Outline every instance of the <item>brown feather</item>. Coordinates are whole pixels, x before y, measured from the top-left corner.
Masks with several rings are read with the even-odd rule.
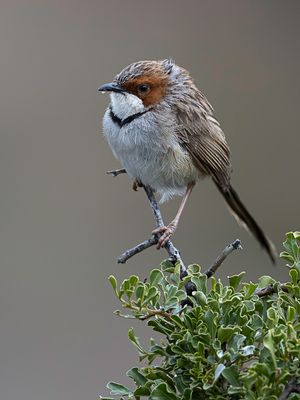
[[[230,151],[223,133],[217,121],[213,116],[213,110],[209,103],[193,84],[190,93],[193,98],[181,103],[176,103],[176,111],[178,122],[178,136],[181,141],[183,147],[187,150],[191,157],[194,164],[203,175],[211,176],[217,187],[223,196],[230,209],[239,222],[246,226],[267,252],[274,264],[276,257],[276,250],[273,244],[265,234],[248,211],[239,198],[237,194],[230,184],[231,165],[230,158]],[[197,112],[189,105],[196,101],[198,102]]]
[[[275,263],[277,255],[276,250],[274,245],[259,226],[241,201],[238,195],[230,184],[229,189],[225,190],[219,186],[217,182],[215,182],[219,190],[223,196],[226,202],[236,219],[248,228],[249,230],[268,253],[273,263]]]
[[[149,75],[145,75],[133,78],[129,80],[122,84],[122,85],[128,92],[133,94],[140,98],[143,102],[146,107],[155,105],[160,102],[160,101],[164,96],[166,92],[167,83],[167,77],[163,74],[156,76]],[[141,84],[145,84],[149,85],[149,93],[140,93],[138,90],[138,86]]]
[[[221,187],[228,188],[230,181],[231,166],[230,157],[230,151],[223,133],[217,121],[213,116],[213,110],[209,103],[197,88],[192,84],[190,92],[191,99],[183,103],[177,101],[175,110],[178,124],[177,134],[182,143],[182,145],[189,153],[195,166],[205,175],[211,176],[218,181]],[[197,103],[197,109],[193,104]]]

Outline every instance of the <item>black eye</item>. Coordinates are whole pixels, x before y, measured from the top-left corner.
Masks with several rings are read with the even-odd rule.
[[[150,89],[150,85],[148,84],[139,84],[137,87],[138,91],[142,93],[145,93],[149,91]]]

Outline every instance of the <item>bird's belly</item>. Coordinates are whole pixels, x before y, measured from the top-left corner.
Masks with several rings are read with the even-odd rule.
[[[148,185],[161,194],[162,202],[175,195],[182,195],[185,191],[187,184],[191,182],[195,182],[199,177],[199,173],[194,166],[187,152],[181,146],[173,135],[161,135],[158,131],[149,132],[149,128],[146,132],[140,126],[138,130],[133,126],[120,128],[110,124],[108,129],[104,130],[105,135],[114,154],[119,160],[131,178],[138,178],[144,185]]]

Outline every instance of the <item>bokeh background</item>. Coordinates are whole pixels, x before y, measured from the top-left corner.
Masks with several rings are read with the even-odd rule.
[[[127,340],[127,329],[133,325],[138,335],[144,338],[150,336],[144,325],[119,319],[111,314],[119,306],[107,281],[108,274],[115,274],[119,279],[133,273],[143,277],[167,255],[152,248],[121,266],[115,264],[116,257],[125,249],[148,237],[154,225],[152,215],[143,192],[133,193],[126,175],[113,179],[104,174],[106,170],[119,167],[101,133],[101,119],[109,98],[97,93],[97,86],[108,81],[126,65],[137,60],[173,57],[177,63],[190,70],[196,82],[213,104],[231,147],[234,170],[232,181],[245,203],[279,248],[287,230],[299,229],[299,135],[300,1],[251,0],[166,0],[162,1],[118,0],[103,1],[99,0],[1,0],[0,8],[0,174],[1,178],[0,279],[0,398],[6,400],[68,400],[97,399],[98,393],[106,393],[105,384],[110,379],[128,383],[124,372],[136,363],[137,353]],[[231,256],[224,264],[218,275],[225,280],[227,275],[247,271],[246,279],[256,280],[260,274],[271,274],[282,281],[288,277],[281,261],[275,269],[253,238],[240,228],[227,210],[218,192],[210,181],[205,181],[194,191],[174,240],[187,264],[196,262],[207,268],[227,243],[238,237],[243,241],[244,250]],[[178,199],[163,206],[165,220],[171,220],[178,206]]]

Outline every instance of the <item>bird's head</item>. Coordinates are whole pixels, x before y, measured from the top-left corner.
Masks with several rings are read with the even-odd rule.
[[[137,113],[143,112],[154,106],[164,100],[169,90],[172,85],[172,81],[177,78],[174,75],[174,71],[177,70],[176,76],[182,69],[178,68],[171,59],[157,61],[141,61],[131,64],[125,68],[116,76],[112,82],[100,86],[98,90],[101,92],[109,92],[111,97],[111,103],[113,111],[121,120]]]

